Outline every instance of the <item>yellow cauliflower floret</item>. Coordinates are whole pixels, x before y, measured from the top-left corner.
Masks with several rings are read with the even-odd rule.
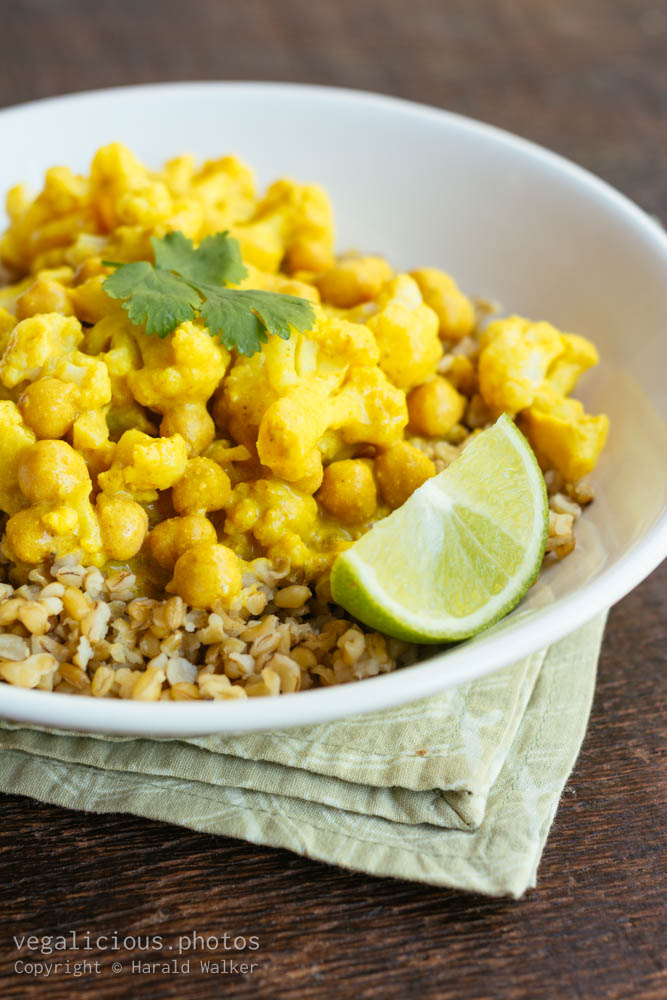
[[[23,452],[35,442],[35,434],[26,426],[16,405],[10,401],[0,401],[0,510],[10,514],[15,513],[25,503],[18,481],[18,463]]]
[[[332,413],[326,388],[322,390],[313,385],[303,384],[292,389],[268,407],[261,419],[257,441],[259,460],[281,478],[292,481],[311,478],[319,484],[322,473],[322,460],[317,444],[329,425]]]
[[[316,311],[317,319],[312,330],[303,336],[318,344],[317,374],[324,376],[331,367],[339,368],[343,362],[346,366],[369,366],[377,364],[380,360],[380,351],[372,332],[364,325],[333,316],[328,316]]]
[[[133,428],[149,433],[155,431],[144,410],[135,400],[128,384],[128,375],[140,368],[142,361],[134,328],[123,312],[103,318],[87,331],[83,346],[87,353],[95,356],[105,364],[109,375],[111,387],[111,407],[108,414],[108,421],[111,434],[116,438],[128,429]]]
[[[28,318],[18,323],[11,332],[8,345],[0,363],[0,380],[7,387],[11,388],[26,380],[34,381],[42,375],[49,373],[64,353],[74,351],[80,343],[83,336],[81,325],[77,319],[56,313],[51,313]]]
[[[405,393],[393,385],[378,367],[352,367],[341,391],[332,398],[333,415],[331,419],[331,427],[338,432],[344,443],[351,444],[363,442],[385,447],[399,439],[408,421],[408,415]]]
[[[197,172],[190,157],[180,157],[168,163],[162,175],[171,191],[177,195],[185,195],[196,200],[201,207],[203,215],[202,237],[227,229],[234,223],[245,220],[251,215],[255,204],[253,172],[249,167],[234,156],[225,156],[219,159],[206,162]]]
[[[73,175],[67,167],[53,167],[46,172],[44,188],[36,198],[31,200],[25,196],[25,192],[10,192],[8,203],[11,224],[0,241],[0,258],[13,269],[20,272],[37,271],[46,259],[61,262],[68,246],[74,242],[84,228],[94,229],[94,223],[89,198],[89,187],[87,179]]]
[[[127,492],[138,500],[149,502],[156,499],[158,491],[170,488],[183,476],[187,461],[187,447],[182,437],[178,434],[168,437],[152,438],[138,430],[128,430],[122,436],[116,446],[113,461],[109,470],[100,474],[98,480],[101,489],[107,493]]]
[[[104,361],[90,356],[80,351],[76,351],[63,357],[53,368],[53,375],[62,381],[73,385],[76,390],[76,404],[79,410],[86,411],[104,406],[110,402],[112,394],[109,373]]]
[[[85,561],[101,564],[104,560],[98,521],[89,499],[92,485],[85,463],[80,455],[63,440],[45,440],[37,442],[22,452],[17,464],[18,484],[31,506],[14,514],[7,523],[7,539],[13,555],[19,560],[34,564],[51,555],[61,555],[74,549],[82,549]]]
[[[316,307],[316,321],[311,330],[304,334],[294,331],[288,341],[272,336],[262,350],[249,358],[241,357],[236,361],[216,395],[212,413],[219,427],[228,431],[235,440],[249,447],[254,445],[264,413],[283,396],[300,386],[307,386],[306,405],[310,406],[312,391],[325,397],[341,386],[351,365],[374,365],[379,357],[379,350],[371,333],[364,326],[326,315]]]
[[[226,370],[230,357],[229,352],[214,340],[204,328],[189,321],[182,324],[164,340],[154,337],[141,337],[140,347],[143,360],[143,368],[128,373],[128,384],[137,402],[164,414],[172,407],[185,402],[199,401],[205,403],[216,389]]]
[[[442,355],[442,347],[438,334],[438,318],[432,309],[424,304],[417,283],[407,275],[400,275],[386,284],[376,301],[378,312],[368,317],[366,324],[374,335],[380,351],[380,366],[394,384],[405,391],[423,382],[435,372],[438,361]]]
[[[317,185],[302,185],[288,179],[282,179],[272,184],[248,221],[231,227],[232,234],[240,241],[243,258],[264,271],[277,271],[284,257],[288,272],[302,269],[319,271],[333,263],[333,224],[330,204],[327,194]]]
[[[560,332],[550,324],[545,322],[535,323],[517,316],[512,316],[507,319],[494,321],[485,331],[483,339],[484,346],[480,354],[478,369],[480,394],[493,413],[507,412],[513,415],[531,405],[538,389],[543,383],[552,364],[563,352],[563,342]]]
[[[555,390],[563,395],[569,394],[573,389],[582,373],[599,362],[599,353],[590,341],[578,335],[562,333],[561,340],[564,348],[563,352],[550,367],[547,373],[547,381]]]
[[[308,299],[315,303],[320,304],[320,295],[318,290],[314,285],[279,272],[269,272],[263,271],[248,262],[244,262],[248,273],[235,287],[242,289],[254,289],[281,293]]]
[[[567,482],[575,482],[592,471],[608,436],[609,420],[605,414],[594,416],[586,414],[580,401],[562,396],[549,386],[544,386],[539,391],[532,405],[521,414],[521,426],[536,453],[541,465],[545,468],[555,468]]]
[[[120,221],[117,211],[118,202],[124,193],[141,190],[147,183],[149,178],[148,171],[141,165],[128,148],[117,142],[99,148],[91,162],[90,179],[90,192],[95,211],[102,230],[107,231],[116,227]]]
[[[436,268],[423,268],[411,272],[411,277],[417,282],[425,303],[435,311],[439,321],[439,334],[441,338],[452,341],[458,341],[472,333],[475,323],[475,316],[473,304],[460,290],[454,279],[446,273]]]
[[[306,539],[315,525],[317,517],[317,504],[312,497],[287,484],[274,479],[267,478],[238,484],[232,492],[225,523],[225,533],[231,536],[251,532],[257,541],[267,548],[279,544],[285,534],[292,533]]]
[[[218,427],[224,431],[228,431],[235,441],[253,450],[262,415],[271,403],[278,398],[278,394],[269,381],[267,374],[267,353],[263,350],[248,357],[244,356],[237,359],[216,393],[213,405],[213,417]]]
[[[376,298],[385,283],[392,278],[393,272],[387,261],[380,257],[373,256],[369,257],[353,257],[340,260],[316,279],[316,285],[324,301],[340,308],[347,309]]]

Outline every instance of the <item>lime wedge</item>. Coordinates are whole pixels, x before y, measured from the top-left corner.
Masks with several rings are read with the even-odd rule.
[[[499,620],[515,606],[538,576],[544,552],[548,525],[548,505],[544,479],[529,444],[508,416],[503,415],[494,425],[476,437],[448,468],[422,485],[399,509],[380,521],[335,560],[331,576],[332,598],[360,621],[391,636],[422,643],[453,641],[470,637]]]

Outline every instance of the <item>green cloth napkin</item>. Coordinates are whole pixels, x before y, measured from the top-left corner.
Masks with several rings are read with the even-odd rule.
[[[319,726],[250,736],[163,740],[81,735],[0,723],[0,790],[72,808],[96,812],[127,812],[204,831],[290,849],[309,857],[374,874],[422,881],[492,895],[519,896],[535,883],[539,859],[563,789],[583,740],[591,703],[605,615],[553,646],[480,680],[397,709]]]

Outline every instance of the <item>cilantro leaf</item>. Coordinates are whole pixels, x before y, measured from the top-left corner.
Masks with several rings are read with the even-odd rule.
[[[238,241],[223,232],[205,238],[196,249],[190,239],[180,232],[173,232],[160,239],[151,237],[156,265],[143,261],[121,264],[105,261],[106,266],[116,267],[116,271],[105,280],[102,287],[112,298],[123,299],[123,306],[133,323],[144,326],[146,333],[165,337],[184,321],[195,319],[198,313],[211,334],[227,346],[249,356],[260,350],[270,333],[288,340],[292,326],[301,331],[310,329],[315,320],[315,312],[310,301],[293,296],[259,290],[226,288],[227,284],[238,284],[247,274],[241,256]]]
[[[113,298],[124,299],[123,306],[134,325],[145,325],[146,334],[156,334],[163,339],[181,323],[195,318],[196,311],[202,305],[202,298],[196,290],[169,271],[159,270],[146,261],[140,261],[121,265],[103,284],[104,291]]]
[[[242,262],[238,241],[228,236],[227,231],[206,237],[195,250],[191,240],[178,231],[167,234],[163,239],[151,238],[157,268],[176,272],[188,282],[198,288],[205,284],[236,284],[246,277],[247,271]]]
[[[199,312],[213,336],[217,335],[229,350],[235,347],[239,352],[249,356],[261,349],[261,345],[269,340],[267,334],[274,334],[284,339],[289,339],[291,325],[300,330],[310,329],[315,319],[314,311],[309,301],[294,296],[251,289],[238,290],[211,288],[207,286],[200,289],[207,298]]]

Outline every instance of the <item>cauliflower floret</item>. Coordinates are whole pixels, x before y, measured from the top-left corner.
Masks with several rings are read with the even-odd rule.
[[[291,390],[268,407],[261,419],[257,441],[259,460],[278,476],[289,481],[312,478],[318,487],[322,476],[322,460],[317,444],[331,422],[332,410],[326,388],[319,388],[315,385],[304,384]]]
[[[317,185],[303,185],[283,178],[271,185],[249,220],[231,228],[232,234],[240,241],[243,258],[264,271],[277,271],[284,258],[288,271],[305,270],[321,271],[333,263],[333,225],[331,208],[327,194]]]
[[[267,353],[263,349],[249,357],[243,356],[238,358],[215,394],[212,411],[215,422],[221,430],[228,431],[235,441],[246,446],[253,452],[261,418],[266,409],[278,398],[278,394],[269,381],[267,373]]]
[[[582,373],[599,362],[599,355],[595,346],[586,338],[573,334],[561,333],[561,340],[564,348],[563,352],[550,367],[547,373],[547,382],[558,392],[564,396],[569,394],[573,389]]]
[[[112,464],[108,471],[101,473],[97,479],[103,492],[111,494],[121,492],[129,493],[133,498],[142,502],[150,502],[157,499],[158,491],[170,488],[183,476],[187,461],[187,447],[183,438],[178,434],[168,437],[152,438],[138,430],[128,430],[122,436],[116,446]]]
[[[7,537],[10,550],[17,560],[35,564],[50,555],[61,555],[76,548],[82,549],[85,561],[100,564],[104,561],[98,521],[89,499],[92,485],[85,463],[80,455],[64,441],[43,439],[21,452],[17,465],[18,484],[31,506],[14,514],[7,523]]]
[[[39,270],[46,258],[59,263],[63,260],[65,249],[74,242],[81,231],[86,228],[93,230],[95,225],[89,199],[89,184],[85,178],[75,175],[66,167],[53,167],[46,172],[44,188],[36,198],[31,200],[25,195],[25,190],[13,189],[8,198],[8,207],[11,218],[11,224],[0,241],[0,258],[14,270],[24,273]]]
[[[438,333],[439,326],[438,317],[432,309],[424,303],[417,283],[407,275],[400,275],[386,284],[376,301],[378,311],[366,319],[366,325],[373,333],[380,351],[380,367],[397,387],[406,391],[423,382],[435,372],[438,361],[442,355],[442,347]]]
[[[154,429],[150,423],[143,408],[136,402],[128,384],[128,375],[141,367],[142,361],[134,330],[125,313],[106,316],[87,331],[83,345],[86,352],[95,356],[106,365],[111,385],[111,406],[108,417],[110,431],[114,437],[119,436],[126,430],[132,428],[139,429],[147,433]]]
[[[507,319],[494,321],[485,331],[478,369],[480,394],[493,413],[507,412],[513,415],[531,405],[538,389],[543,383],[550,367],[564,351],[561,333],[550,324],[545,322],[535,323],[517,316],[512,316]]]
[[[74,351],[80,345],[83,335],[80,322],[73,317],[66,317],[58,313],[49,313],[28,318],[18,323],[12,330],[7,347],[0,363],[0,380],[7,388],[12,388],[25,380],[33,381],[44,374],[48,374],[63,354]]]
[[[353,444],[363,442],[387,447],[400,438],[408,420],[408,413],[405,394],[394,386],[378,367],[352,367],[341,391],[332,399],[333,413],[330,426],[337,431],[345,444]]]
[[[0,401],[0,510],[12,514],[19,510],[25,503],[18,481],[18,462],[23,452],[35,442],[35,434],[26,426],[16,405],[10,401]]]
[[[433,309],[439,318],[439,337],[451,341],[458,341],[472,333],[475,323],[475,313],[472,303],[460,290],[454,279],[447,273],[435,268],[422,268],[411,272],[411,277],[417,282],[425,303]]]
[[[204,163],[200,170],[195,171],[192,158],[183,156],[170,161],[161,174],[173,194],[194,198],[202,208],[204,220],[201,237],[228,229],[232,224],[248,218],[252,213],[255,204],[254,195],[254,182],[252,170],[234,156],[227,156]]]
[[[305,565],[312,556],[305,543],[316,526],[318,509],[313,497],[295,487],[271,478],[267,478],[249,482],[239,483],[232,492],[225,522],[225,533],[230,539],[249,532],[264,548],[271,559],[289,559],[293,568]]]
[[[268,423],[281,422],[279,399],[292,393],[291,402],[282,406],[296,413],[298,394],[294,396],[296,389],[303,388],[303,406],[310,414],[316,395],[327,414],[326,398],[341,386],[351,366],[372,366],[379,360],[379,350],[370,331],[364,326],[326,315],[316,307],[316,321],[311,330],[304,334],[294,331],[288,341],[272,336],[262,350],[249,358],[241,357],[236,361],[217,394],[213,409],[213,415],[219,427],[228,431],[236,441],[252,449],[265,415],[270,409],[272,413],[262,435],[263,446],[273,454],[276,448],[285,447],[276,440],[272,446],[268,441]],[[294,461],[303,466],[303,456],[315,446],[304,444]],[[323,426],[322,414],[318,413],[316,422],[319,429]],[[313,458],[309,467],[322,469],[320,464]],[[298,479],[299,475],[285,477]],[[274,466],[262,459],[275,471]]]
[[[567,482],[575,482],[591,472],[595,465],[607,438],[609,427],[608,417],[604,414],[594,416],[586,414],[580,401],[562,396],[550,386],[545,385],[538,392],[532,405],[521,414],[520,423],[543,468],[555,468]]]
[[[109,403],[112,397],[111,386],[108,370],[104,362],[79,351],[75,351],[61,359],[53,369],[53,375],[65,383],[76,386],[75,404],[81,412],[100,408]]]
[[[138,402],[163,414],[180,403],[197,401],[205,403],[213,393],[224,375],[230,360],[229,352],[214,340],[204,328],[191,321],[183,322],[168,338],[142,337],[140,347],[144,366],[136,371],[130,371],[127,376],[129,388]]]

